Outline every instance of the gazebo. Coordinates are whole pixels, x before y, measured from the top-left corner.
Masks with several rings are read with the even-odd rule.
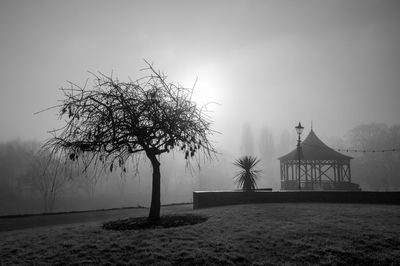
[[[351,182],[351,176],[350,161],[352,157],[344,155],[336,151],[329,147],[318,138],[312,129],[303,142],[300,142],[300,130],[298,144],[297,148],[285,155],[279,158],[280,162],[281,190],[331,190],[354,191],[360,191],[359,185]],[[298,127],[301,127],[300,122]]]

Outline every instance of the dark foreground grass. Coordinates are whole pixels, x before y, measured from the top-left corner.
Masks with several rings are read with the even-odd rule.
[[[108,230],[116,230],[120,231],[131,230],[138,230],[155,229],[176,227],[183,226],[198,224],[198,223],[205,222],[208,218],[204,216],[192,214],[183,214],[179,215],[165,215],[161,216],[159,220],[153,222],[149,221],[147,217],[136,217],[124,219],[119,219],[114,221],[110,221],[103,224],[102,228]]]
[[[229,206],[198,210],[191,213],[208,217],[207,222],[179,227],[121,231],[104,230],[101,223],[91,223],[76,225],[51,227],[0,233],[0,264],[6,265],[15,264],[136,264],[238,264],[247,265],[284,264],[375,265],[400,264],[400,207],[392,205],[322,204],[265,204]]]

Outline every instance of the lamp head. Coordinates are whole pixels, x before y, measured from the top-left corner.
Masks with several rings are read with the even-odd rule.
[[[297,127],[295,127],[295,128],[297,132],[298,135],[301,135],[303,131],[304,127],[302,126],[300,122],[299,123]]]

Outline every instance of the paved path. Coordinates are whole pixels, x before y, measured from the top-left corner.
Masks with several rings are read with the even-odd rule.
[[[111,220],[121,219],[131,217],[148,216],[149,208],[131,208],[129,209],[106,210],[102,211],[93,211],[69,213],[49,215],[39,215],[19,217],[0,218],[0,232],[3,231],[26,229],[37,227],[57,225],[77,223],[96,222],[103,222]],[[192,204],[186,204],[182,205],[177,205],[163,206],[161,209],[162,214],[188,212],[193,209]]]

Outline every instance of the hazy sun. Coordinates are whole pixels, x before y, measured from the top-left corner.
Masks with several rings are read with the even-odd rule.
[[[183,80],[183,86],[192,88],[194,85],[192,100],[196,102],[200,106],[211,102],[215,102],[220,103],[221,99],[221,94],[220,92],[222,88],[221,72],[217,65],[209,64],[200,66],[189,69],[182,74]]]

